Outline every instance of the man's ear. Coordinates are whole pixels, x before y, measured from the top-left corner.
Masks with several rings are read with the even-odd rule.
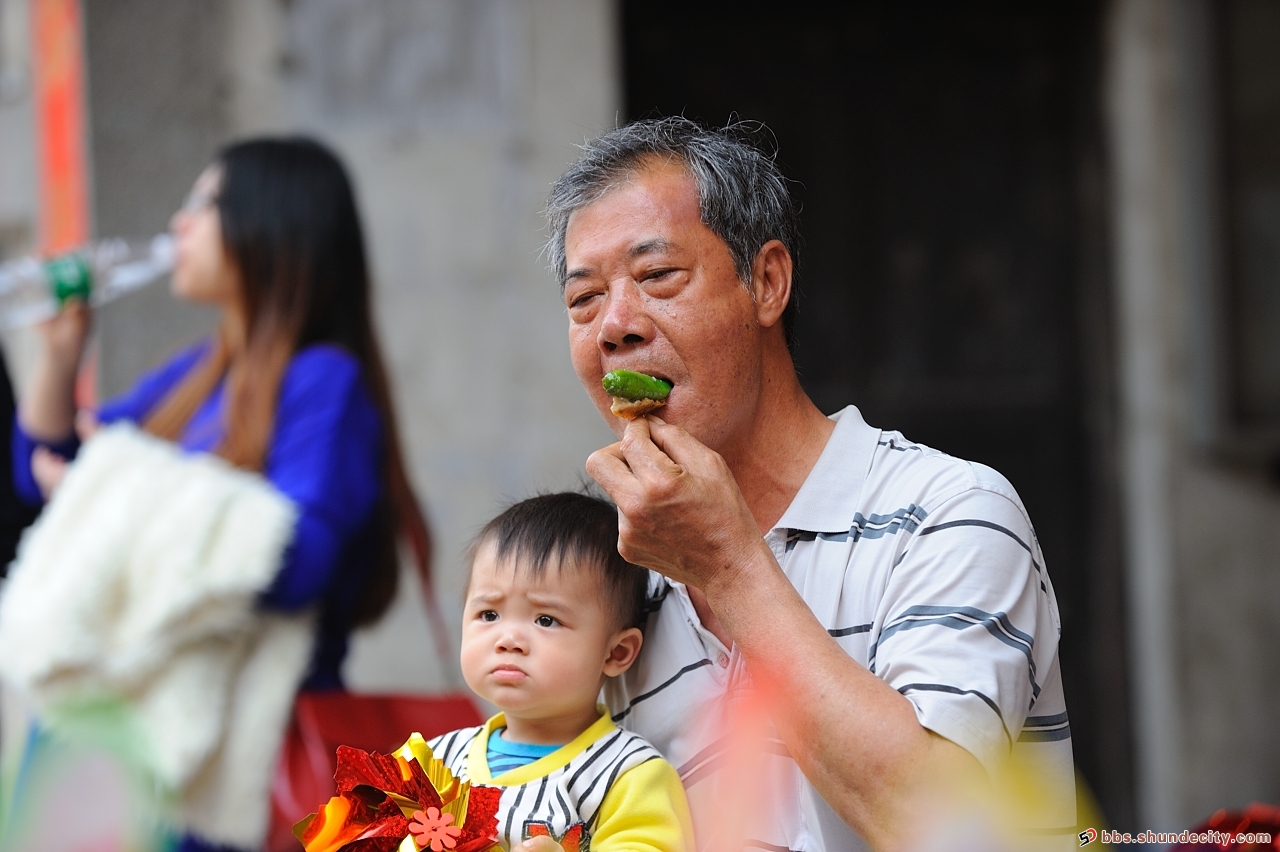
[[[608,655],[605,660],[603,670],[604,676],[613,677],[619,675],[627,671],[636,660],[643,641],[643,637],[640,629],[632,627],[618,632],[611,638]]]
[[[789,252],[781,241],[775,239],[769,241],[762,246],[753,263],[752,284],[752,295],[756,308],[758,324],[763,327],[771,327],[780,321],[791,296],[793,261]]]

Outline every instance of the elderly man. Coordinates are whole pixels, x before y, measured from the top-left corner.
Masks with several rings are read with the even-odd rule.
[[[590,142],[552,190],[550,254],[568,310],[571,357],[578,377],[621,441],[592,454],[586,468],[620,507],[622,555],[661,574],[640,665],[607,693],[617,721],[647,736],[681,770],[703,848],[726,842],[769,850],[898,849],[911,842],[927,814],[941,813],[964,789],[1008,776],[1007,766],[1025,757],[1053,792],[1032,833],[1066,840],[1075,830],[1070,737],[1057,660],[1058,610],[1029,519],[1011,485],[997,473],[867,425],[853,405],[829,417],[818,411],[797,381],[789,348],[797,225],[785,178],[737,129],[709,130],[682,118],[627,124]],[[617,367],[654,375],[674,384],[666,405],[655,414],[626,422],[613,415],[600,378]],[[749,694],[763,700],[769,722],[755,758],[741,756],[736,721],[751,719]]]

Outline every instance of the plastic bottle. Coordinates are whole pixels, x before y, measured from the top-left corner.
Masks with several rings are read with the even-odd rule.
[[[0,264],[0,329],[6,330],[35,324],[53,317],[68,299],[81,299],[96,307],[149,284],[170,272],[174,261],[173,239],[167,234],[161,234],[148,241],[128,240],[117,238],[100,240],[81,249],[46,260],[27,256]]]

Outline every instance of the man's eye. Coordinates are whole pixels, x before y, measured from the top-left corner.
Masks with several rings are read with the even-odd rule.
[[[540,615],[535,620],[535,622],[538,626],[546,628],[553,627],[558,623],[555,618],[548,615]]]
[[[583,307],[600,294],[593,292],[586,292],[573,296],[569,301],[568,307],[571,309]]]
[[[491,622],[497,621],[499,617],[495,611],[491,610],[486,610],[481,612],[479,616],[482,621]]]

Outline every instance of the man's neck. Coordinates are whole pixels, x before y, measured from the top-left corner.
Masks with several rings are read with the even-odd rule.
[[[788,370],[779,376],[765,376],[760,408],[749,433],[721,451],[762,533],[767,533],[787,509],[820,456],[834,428],[834,423],[817,408],[803,391],[788,363]]]
[[[777,376],[766,375],[763,383],[761,415],[755,419],[750,433],[734,445],[720,450],[763,536],[773,527],[789,506],[820,456],[834,428],[834,423],[816,407],[800,387],[788,360],[787,369]],[[688,594],[701,623],[728,648],[734,641],[708,604],[705,594],[699,588],[687,587]]]

